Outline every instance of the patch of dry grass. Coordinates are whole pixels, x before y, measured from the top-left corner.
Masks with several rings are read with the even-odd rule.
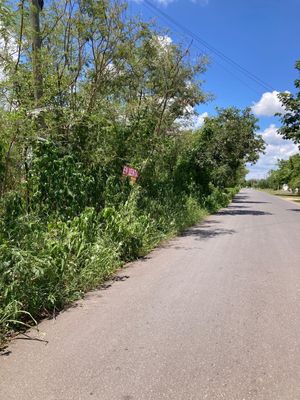
[[[300,196],[299,194],[295,194],[288,192],[287,192],[280,190],[275,190],[267,189],[263,191],[265,191],[271,194],[281,198],[288,201],[294,202],[298,204],[300,204]]]

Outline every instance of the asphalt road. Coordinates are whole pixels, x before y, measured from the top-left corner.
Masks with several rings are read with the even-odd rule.
[[[0,400],[7,400],[164,400],[220,400],[300,400],[300,206],[260,192],[243,190],[228,208],[210,217],[203,223],[151,253],[146,260],[133,263],[120,273],[122,277],[106,289],[94,292],[76,306],[62,313],[55,320],[42,322],[37,340],[20,337],[11,344],[6,355],[0,356]]]

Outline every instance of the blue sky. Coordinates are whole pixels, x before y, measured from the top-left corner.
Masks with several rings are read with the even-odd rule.
[[[280,125],[279,119],[272,116],[273,112],[280,111],[280,106],[275,91],[294,91],[293,83],[297,76],[294,66],[296,60],[300,58],[300,0],[151,0],[153,4],[169,16],[177,21],[253,74],[268,84],[271,88],[263,87],[239,72],[236,68],[212,54],[211,63],[205,76],[205,89],[215,94],[215,100],[208,104],[200,106],[197,110],[200,115],[213,115],[216,106],[224,107],[235,106],[242,108],[254,105],[253,111],[259,119],[260,131],[267,143],[266,153],[255,166],[249,167],[250,171],[249,177],[264,177],[269,169],[275,168],[277,158],[286,158],[297,151],[297,147],[293,143],[285,141],[278,136],[277,129]],[[170,29],[168,35],[175,41],[190,43],[190,38],[158,13],[146,6],[143,0],[133,1],[129,2],[129,12],[140,14],[144,19],[155,18],[159,25]],[[192,51],[199,54],[201,47],[206,54],[211,53],[196,41]]]

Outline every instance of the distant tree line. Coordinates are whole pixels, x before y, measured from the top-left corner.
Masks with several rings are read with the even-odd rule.
[[[278,169],[269,171],[268,176],[264,179],[252,179],[247,181],[246,185],[256,188],[279,190],[283,188],[283,185],[287,185],[292,191],[300,192],[300,153],[292,156],[287,160],[278,160]]]

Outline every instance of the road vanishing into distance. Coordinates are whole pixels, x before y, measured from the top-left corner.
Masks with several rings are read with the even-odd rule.
[[[167,242],[144,259],[131,264],[109,285],[87,295],[86,299],[62,313],[54,320],[42,321],[39,331],[17,337],[0,357],[0,400],[202,400],[300,400],[300,206],[264,193],[248,190],[240,192],[229,207],[210,217],[181,236]]]

